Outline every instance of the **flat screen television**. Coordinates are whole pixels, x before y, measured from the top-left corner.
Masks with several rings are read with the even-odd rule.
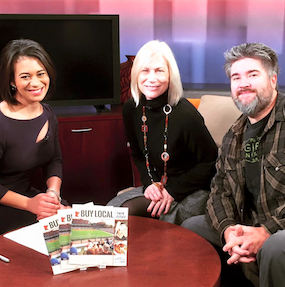
[[[109,104],[120,104],[120,75],[119,30],[119,15],[81,15],[21,14],[0,14],[0,50],[12,39],[26,38],[34,40],[40,43],[49,54],[55,66],[57,74],[56,87],[56,91],[47,102],[53,106],[69,106],[96,105],[103,106]]]

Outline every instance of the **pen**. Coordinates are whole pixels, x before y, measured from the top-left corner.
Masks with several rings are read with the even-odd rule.
[[[5,261],[3,262],[9,263],[10,261],[10,260],[2,255],[0,255],[0,260]]]

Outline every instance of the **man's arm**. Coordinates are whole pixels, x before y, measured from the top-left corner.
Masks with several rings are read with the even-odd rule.
[[[236,172],[234,167],[230,172],[230,175],[227,174],[229,167],[228,162],[225,169],[225,154],[223,146],[219,151],[219,153],[216,165],[217,172],[211,183],[211,191],[209,199],[207,205],[206,213],[210,220],[213,226],[217,231],[220,236],[222,242],[224,242],[224,238],[223,236],[224,232],[228,227],[236,224],[236,218],[238,217],[237,206],[236,206],[232,191],[232,186],[228,179],[233,180],[232,177],[234,172]],[[234,179],[237,181],[237,178]]]

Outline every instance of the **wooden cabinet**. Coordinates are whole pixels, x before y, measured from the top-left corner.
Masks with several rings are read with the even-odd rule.
[[[75,203],[84,203],[92,201],[96,204],[105,204],[116,195],[118,191],[127,187],[132,186],[132,173],[129,154],[126,144],[126,140],[123,122],[120,109],[116,111],[106,114],[101,114],[78,116],[66,116],[58,115],[59,127],[59,138],[61,146],[63,159],[63,176],[62,197],[66,199],[70,204]]]

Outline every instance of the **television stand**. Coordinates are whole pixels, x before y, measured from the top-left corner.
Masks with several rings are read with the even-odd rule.
[[[73,109],[69,108],[68,113],[57,115],[59,124],[58,127],[58,134],[62,152],[63,163],[63,181],[61,191],[62,198],[66,199],[70,204],[92,202],[99,204],[104,205],[116,195],[118,191],[133,185],[132,180],[132,173],[129,152],[128,148],[126,144],[127,140],[125,135],[123,119],[121,111],[123,105],[114,105],[109,113],[98,113],[93,105],[91,106],[82,106],[72,113]]]

